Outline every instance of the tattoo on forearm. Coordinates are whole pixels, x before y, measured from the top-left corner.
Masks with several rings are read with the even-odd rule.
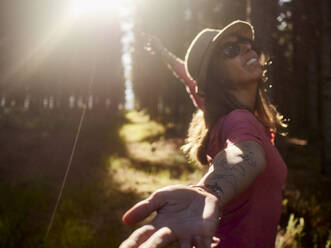
[[[237,181],[235,175],[224,174],[220,174],[218,173],[209,178],[208,179],[205,183],[205,186],[213,192],[218,198],[222,199],[224,192],[223,188],[225,185],[226,184],[230,185],[230,187],[233,191],[234,195],[237,191]]]
[[[224,194],[224,192],[221,186],[216,183],[218,182],[214,182],[214,184],[206,184],[205,186],[215,194],[218,198],[222,198],[222,197]]]
[[[222,167],[222,173],[216,173],[218,172],[211,173],[209,177],[205,180],[205,186],[213,192],[217,196],[222,199],[224,192],[224,184],[229,184],[235,195],[238,190],[238,182],[237,180],[238,176],[246,177],[246,171],[248,168],[252,168],[256,167],[256,161],[252,152],[250,151],[238,156],[242,157],[242,161],[237,163],[234,165],[229,164],[224,156],[225,155],[216,156],[213,162],[214,167]]]
[[[254,167],[256,167],[256,162],[253,158],[253,153],[251,152],[247,152],[247,153],[240,156],[241,158],[242,156],[243,162],[246,162],[249,166]]]
[[[214,159],[213,164],[221,165],[225,166],[227,163],[226,157],[225,159],[223,156],[216,156]]]

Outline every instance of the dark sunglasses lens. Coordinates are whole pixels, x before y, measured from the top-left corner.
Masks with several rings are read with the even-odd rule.
[[[240,48],[239,44],[235,43],[232,43],[228,45],[223,48],[223,53],[226,57],[231,58],[233,58],[239,55],[240,53]]]

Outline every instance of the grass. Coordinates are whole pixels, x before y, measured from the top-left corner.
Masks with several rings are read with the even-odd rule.
[[[126,113],[126,117],[129,123],[123,125],[120,130],[120,136],[127,142],[138,142],[151,139],[156,139],[164,134],[165,130],[164,126],[154,121],[151,121],[148,116],[143,112],[139,112],[134,111]]]
[[[6,161],[15,161],[15,165],[7,169],[3,167],[2,181],[0,188],[2,200],[0,204],[0,247],[41,247],[45,248],[62,247],[118,247],[121,241],[127,237],[134,227],[125,227],[121,222],[121,216],[128,208],[157,188],[171,184],[188,184],[196,182],[200,178],[201,172],[187,163],[185,158],[179,151],[178,140],[164,140],[165,127],[159,123],[150,120],[148,116],[141,112],[129,112],[116,120],[125,120],[125,124],[100,116],[87,115],[87,120],[83,128],[64,193],[53,226],[46,241],[44,237],[55,202],[63,175],[77,125],[76,119],[57,119],[51,115],[39,116],[32,117],[22,112],[12,116],[6,114],[4,126],[8,132],[0,134],[7,143],[8,149],[4,150]]]
[[[143,112],[131,112],[127,113],[126,117],[129,123],[125,124],[120,130],[120,136],[125,140],[127,148],[127,157],[112,156],[109,160],[109,173],[113,175],[123,190],[134,190],[140,194],[146,196],[161,187],[173,184],[192,184],[197,182],[202,175],[202,171],[187,163],[185,156],[179,150],[179,144],[172,140],[165,140],[164,137],[166,129],[162,124],[150,120],[148,116]]]
[[[306,141],[299,144],[293,144],[293,142],[288,142],[286,146],[282,147],[282,142],[280,142],[284,158],[288,166],[289,171],[284,192],[284,204],[281,221],[281,225],[285,231],[291,215],[293,214],[299,218],[303,218],[305,223],[300,239],[296,240],[300,247],[326,247],[326,243],[331,239],[331,210],[331,193],[328,189],[330,185],[331,180],[321,175],[320,170],[320,152],[317,144],[311,143]]]
[[[34,222],[38,217],[38,213],[45,211],[47,199],[47,194],[46,189],[42,183],[38,182],[30,182],[22,185],[13,185],[7,184],[1,186],[0,192],[2,200],[0,203],[0,247],[6,247],[10,248],[19,246],[22,242],[26,242],[27,247],[38,247],[42,238],[42,228],[38,227]],[[27,236],[32,235],[33,238],[27,240]]]
[[[180,184],[185,184],[187,185],[195,183],[201,178],[200,173],[198,172],[191,174],[192,173],[183,172],[179,178],[171,176],[171,171],[167,169],[156,169],[152,167],[148,171],[136,169],[132,162],[128,159],[116,157],[111,157],[109,164],[109,173],[114,177],[116,181],[120,186],[121,189],[125,191],[134,191],[145,197],[153,192],[158,189],[169,185]]]
[[[296,218],[295,219],[294,214],[291,214],[289,218],[288,223],[285,230],[283,230],[279,231],[276,239],[276,243],[275,247],[278,248],[282,248],[289,247],[296,248],[301,247],[301,239],[304,234],[303,232],[304,226],[304,219],[302,218]]]
[[[32,118],[26,113],[15,112],[14,117],[7,113],[0,118],[0,126],[6,131],[0,132],[0,137],[6,145],[0,160],[1,164],[0,203],[0,247],[12,248],[21,247],[47,248],[60,247],[117,247],[136,227],[126,227],[121,222],[121,217],[126,210],[158,188],[174,184],[192,184],[197,182],[204,173],[202,169],[189,164],[179,148],[183,142],[182,138],[166,137],[167,128],[158,122],[151,120],[145,112],[131,111],[118,116],[87,115],[87,120],[83,127],[77,150],[60,206],[48,239],[44,240],[45,233],[63,175],[77,125],[77,119],[72,116],[68,119],[63,115],[59,120],[49,114]],[[289,179],[285,190],[281,225],[277,238],[277,247],[331,247],[331,238],[329,218],[331,211],[330,201],[325,195],[325,184],[318,183],[318,173],[307,170],[312,167],[300,156],[296,159],[291,155],[289,162]],[[316,160],[312,153],[307,151],[310,162]],[[296,151],[292,146],[291,154]],[[314,173],[309,178],[307,173]]]

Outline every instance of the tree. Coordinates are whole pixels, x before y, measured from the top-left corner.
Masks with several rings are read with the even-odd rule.
[[[331,10],[331,4],[329,0],[321,0],[321,5],[320,3],[322,21],[321,30],[321,62],[322,84],[322,123],[323,141],[322,162],[323,174],[324,174],[331,178],[331,155],[330,151],[331,143]]]

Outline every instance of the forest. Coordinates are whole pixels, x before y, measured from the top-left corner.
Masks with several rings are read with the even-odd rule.
[[[167,185],[196,183],[205,171],[187,158],[180,148],[184,143],[192,116],[196,110],[183,85],[158,54],[152,55],[146,50],[146,41],[140,37],[142,32],[158,37],[169,51],[183,60],[193,38],[204,28],[220,29],[235,20],[246,20],[254,26],[256,43],[268,57],[266,91],[288,126],[283,134],[277,134],[275,143],[288,168],[288,174],[283,193],[283,210],[279,226],[275,247],[331,247],[331,113],[331,0],[125,0],[121,1],[89,0],[5,0],[0,2],[0,179],[0,247],[117,247],[137,226],[129,227],[121,223],[121,217],[131,206],[157,189]]]

